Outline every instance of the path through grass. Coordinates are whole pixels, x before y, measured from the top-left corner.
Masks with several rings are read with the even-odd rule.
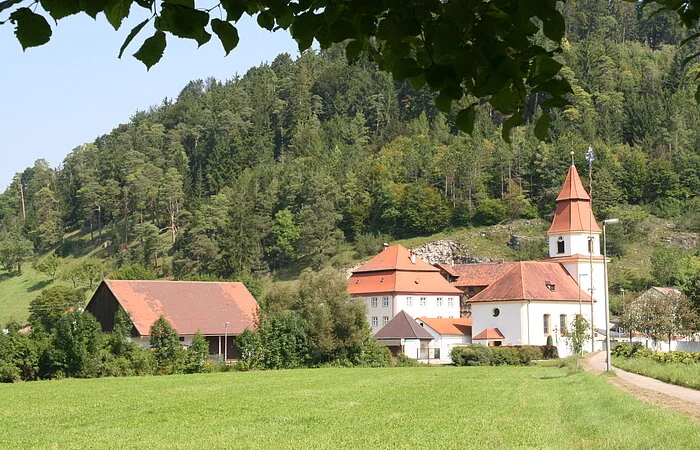
[[[319,447],[374,448],[378,447],[431,448],[695,448],[700,440],[700,426],[685,417],[651,407],[615,389],[601,378],[583,372],[568,377],[565,370],[553,368],[474,367],[376,369],[326,369],[58,381],[0,385],[0,446],[4,448],[213,448],[230,447],[261,448],[300,448]]]

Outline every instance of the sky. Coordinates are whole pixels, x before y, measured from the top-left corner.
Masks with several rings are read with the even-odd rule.
[[[142,63],[131,56],[152,33],[147,28],[129,45],[121,60],[117,58],[120,47],[133,26],[146,17],[138,16],[131,19],[116,32],[101,14],[96,21],[84,15],[62,19],[57,25],[51,20],[53,34],[48,44],[23,51],[14,34],[14,26],[8,22],[0,26],[0,59],[3,67],[0,71],[0,193],[8,187],[15,173],[33,165],[37,159],[43,158],[54,168],[59,166],[67,154],[79,145],[90,142],[122,123],[127,123],[134,113],[162,103],[165,98],[175,98],[189,81],[212,76],[222,81],[245,74],[249,68],[273,60],[278,54],[286,52],[296,59],[299,48],[287,32],[272,33],[258,27],[254,20],[246,16],[238,24],[240,43],[227,57],[217,37],[198,49],[196,41],[180,39],[168,34],[165,53],[161,61],[148,71]],[[140,8],[132,7],[132,13],[142,14]]]

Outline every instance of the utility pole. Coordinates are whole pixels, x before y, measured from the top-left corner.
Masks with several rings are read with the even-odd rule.
[[[592,201],[593,197],[592,192],[592,166],[595,156],[592,147],[590,145],[586,154],[589,171],[589,194],[590,198],[589,219],[589,240],[588,245],[589,255],[590,285],[591,307],[591,351],[595,352],[595,338],[594,315],[594,303],[593,295],[594,291],[593,280],[593,258],[594,244],[592,232],[592,224],[593,220],[592,207]]]

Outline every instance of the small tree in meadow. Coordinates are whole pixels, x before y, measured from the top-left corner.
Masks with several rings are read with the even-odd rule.
[[[570,331],[567,337],[572,348],[574,354],[579,355],[582,353],[583,346],[587,337],[587,333],[589,329],[589,324],[585,318],[581,315],[577,314],[574,320]]]
[[[179,335],[164,316],[160,316],[151,327],[150,332],[150,343],[155,359],[157,372],[161,374],[174,373],[178,371],[179,367],[180,350]]]
[[[194,336],[191,344],[187,350],[186,354],[185,369],[186,373],[197,373],[201,372],[209,355],[209,346],[207,341],[198,329]]]

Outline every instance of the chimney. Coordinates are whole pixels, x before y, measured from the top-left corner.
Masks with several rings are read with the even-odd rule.
[[[383,245],[383,249],[387,249],[389,245],[388,243],[384,242]]]

